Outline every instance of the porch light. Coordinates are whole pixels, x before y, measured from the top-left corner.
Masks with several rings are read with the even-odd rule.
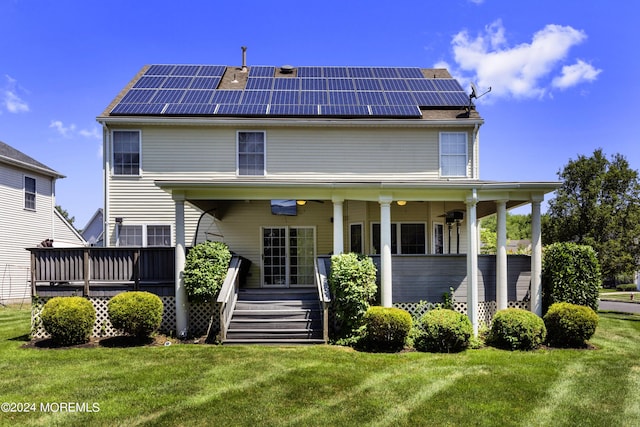
[[[397,205],[401,206],[405,206],[407,203],[407,201],[405,200],[398,200],[397,203]]]
[[[306,205],[307,201],[305,200],[297,200],[296,203],[297,205],[302,206]]]

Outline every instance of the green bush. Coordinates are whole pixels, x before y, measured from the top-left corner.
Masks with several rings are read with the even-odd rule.
[[[60,345],[75,345],[85,343],[89,341],[96,318],[95,310],[90,301],[82,297],[55,297],[49,300],[44,306],[40,316],[45,330],[50,334],[53,341]]]
[[[463,351],[469,347],[471,337],[473,334],[473,327],[468,317],[464,315],[449,309],[438,308],[429,311],[422,316],[416,326],[414,334],[414,347],[419,351],[451,353]]]
[[[186,258],[184,274],[184,284],[189,300],[195,302],[210,302],[215,301],[226,277],[231,257],[231,253],[226,244],[219,242],[203,242],[192,248],[188,253]]]
[[[587,340],[593,336],[597,327],[599,318],[595,311],[588,307],[567,303],[555,303],[549,309],[544,317],[544,321],[547,331],[547,339],[550,345],[557,347],[584,347]]]
[[[616,290],[618,291],[625,292],[630,292],[635,291],[637,290],[637,286],[638,285],[630,283],[632,284],[621,284],[616,286]]]
[[[332,256],[329,283],[333,301],[332,306],[335,316],[334,334],[336,342],[343,344],[351,344],[357,341],[363,334],[363,319],[366,311],[374,300],[377,291],[376,280],[376,267],[370,258],[351,253]]]
[[[125,334],[134,336],[140,339],[148,337],[159,328],[162,320],[163,304],[160,298],[156,295],[146,292],[133,291],[121,293],[112,298],[108,303],[108,314],[113,327],[124,332]]]
[[[531,350],[537,348],[544,342],[546,335],[546,329],[543,320],[535,314],[527,310],[512,308],[497,311],[493,319],[487,339],[487,343],[495,347],[510,350]]]
[[[411,330],[412,322],[411,316],[407,311],[397,308],[392,308],[373,306],[368,309],[364,315],[365,335],[364,341],[366,349],[373,351],[392,352],[402,350],[408,335]]]
[[[579,305],[588,306],[597,312],[599,293],[602,283],[599,263],[595,251],[590,246],[578,245],[574,243],[554,243],[545,248],[543,260],[542,281],[543,313],[553,304],[557,302],[567,302]]]

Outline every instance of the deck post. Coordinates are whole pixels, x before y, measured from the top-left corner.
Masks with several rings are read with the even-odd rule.
[[[186,259],[186,252],[184,214],[184,206],[185,198],[183,194],[178,194],[174,193],[173,197],[175,204],[176,247],[175,252],[175,287],[176,309],[176,330],[178,337],[183,338],[187,337],[188,329],[187,296],[183,278]]]
[[[338,255],[344,253],[344,237],[343,214],[343,199],[333,198],[333,254]]]
[[[90,259],[89,248],[85,247],[83,251],[83,264],[84,294],[85,298],[90,296]]]
[[[497,225],[496,270],[496,294],[497,310],[507,309],[508,304],[507,275],[507,253],[506,248],[507,242],[506,219],[507,214],[506,207],[506,200],[496,200],[497,208]]]
[[[381,305],[384,307],[392,307],[392,267],[391,244],[391,207],[392,198],[381,196],[379,200],[380,206],[380,232],[381,264]]]
[[[473,189],[472,194],[466,199],[467,213],[467,238],[468,242],[467,265],[467,314],[472,324],[474,336],[478,335],[479,324],[478,313],[478,258],[477,213],[476,208],[478,201],[477,190]]]
[[[532,239],[531,272],[531,311],[539,316],[542,316],[542,289],[541,285],[542,267],[542,255],[541,232],[541,203],[544,199],[543,195],[538,196],[534,196],[531,203],[532,209],[531,219]]]

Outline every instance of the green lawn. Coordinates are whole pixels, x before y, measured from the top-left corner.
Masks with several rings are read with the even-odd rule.
[[[632,291],[620,292],[613,289],[602,289],[600,292],[600,299],[610,301],[618,301],[627,302],[640,303],[640,291]]]
[[[328,426],[353,425],[392,426],[454,425],[601,426],[640,426],[640,316],[602,314],[599,328],[592,342],[598,350],[541,350],[533,352],[510,352],[488,348],[451,355],[410,352],[398,354],[369,354],[332,346],[277,347],[188,345],[176,344],[166,347],[45,349],[24,348],[29,330],[29,311],[0,308],[0,402],[34,403],[35,413],[0,413],[0,425],[110,425],[217,425],[282,426],[309,425]],[[99,412],[71,412],[64,409],[65,402],[72,402],[74,409],[99,409]]]

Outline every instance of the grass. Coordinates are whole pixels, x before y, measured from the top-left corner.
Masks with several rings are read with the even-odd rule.
[[[177,344],[167,347],[43,349],[24,348],[29,330],[29,310],[0,307],[0,402],[35,402],[37,411],[26,413],[0,413],[0,425],[128,426],[147,425],[215,425],[234,426],[359,425],[382,426],[413,425],[589,426],[631,426],[640,424],[640,316],[603,313],[598,330],[591,342],[597,350],[540,350],[532,352],[511,352],[487,348],[449,355],[411,352],[396,354],[367,354],[336,346],[265,347],[257,346],[218,346]],[[62,402],[97,404],[99,412],[51,411],[40,411],[40,404]]]
[[[618,291],[615,289],[601,289],[600,294],[600,300],[609,301],[631,302],[636,303],[640,303],[640,291]]]

